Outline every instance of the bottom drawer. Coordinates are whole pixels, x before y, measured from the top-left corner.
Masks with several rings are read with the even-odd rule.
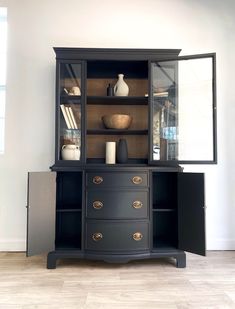
[[[149,226],[148,222],[104,222],[98,221],[100,222],[86,222],[86,250],[105,251],[112,251],[149,250]]]

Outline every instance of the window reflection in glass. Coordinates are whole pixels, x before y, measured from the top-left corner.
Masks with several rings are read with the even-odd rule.
[[[213,148],[213,57],[204,57],[184,60],[156,62],[152,66],[152,93],[153,117],[153,160],[168,160],[191,161],[212,161],[214,153]]]
[[[5,115],[6,87],[6,56],[7,34],[7,8],[1,7],[0,8],[0,154],[4,154],[4,143],[5,119]]]

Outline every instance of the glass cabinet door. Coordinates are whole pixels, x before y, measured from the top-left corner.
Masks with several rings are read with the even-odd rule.
[[[82,88],[81,82],[82,70],[82,63],[74,63],[60,62],[58,65],[59,76],[58,77],[59,83],[58,92],[59,90],[58,97],[59,104],[58,113],[58,135],[57,160],[65,161],[67,166],[73,160],[73,164],[81,160],[81,121],[82,117],[81,116]]]
[[[151,107],[151,126],[152,132],[150,145],[151,149],[150,154],[150,161],[153,163],[168,161],[173,161],[181,163],[216,163],[216,132],[215,123],[216,119],[215,112],[215,54],[179,57],[175,60],[151,62],[151,93],[150,97]]]

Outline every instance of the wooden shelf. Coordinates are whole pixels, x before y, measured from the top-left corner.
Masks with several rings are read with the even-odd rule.
[[[152,208],[153,212],[174,212],[175,210],[176,209],[167,208],[169,209],[165,208],[153,208],[153,210]]]
[[[56,240],[56,245],[55,243],[56,249],[57,250],[74,250],[81,251],[81,241],[79,236],[78,235],[78,239],[74,239],[68,238],[60,239]]]
[[[72,209],[59,209],[55,210],[58,212],[80,212],[83,210],[79,209],[74,209],[76,208]]]
[[[87,104],[99,105],[103,105],[107,104],[112,105],[148,105],[148,97],[140,96],[128,96],[124,97],[112,96],[88,96],[87,99]]]
[[[87,134],[90,135],[146,135],[148,134],[148,130],[125,130],[107,129],[90,129],[92,130],[87,130]]]
[[[60,103],[63,104],[70,103],[77,104],[81,104],[81,96],[71,95],[61,95],[60,98]]]
[[[165,239],[159,236],[160,237],[153,237],[153,246],[152,251],[165,250],[169,250],[176,249],[177,245],[177,243],[175,239],[169,239],[165,238]]]
[[[146,167],[147,165],[148,160],[144,158],[129,158],[127,163],[123,163],[107,164],[105,162],[105,158],[87,158],[87,163],[94,168],[94,167],[99,168],[108,168],[113,167],[117,168],[126,167],[133,167],[133,166],[137,168],[140,167]]]

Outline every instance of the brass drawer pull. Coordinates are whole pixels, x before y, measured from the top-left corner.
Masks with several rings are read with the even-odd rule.
[[[142,233],[138,232],[137,232],[133,234],[133,238],[135,241],[139,241],[142,240],[143,236]]]
[[[142,177],[138,176],[134,176],[132,179],[132,182],[137,185],[142,183],[143,180]]]
[[[132,205],[134,207],[132,208],[139,209],[143,207],[143,203],[142,202],[137,200],[138,201],[134,201]]]
[[[103,203],[100,201],[94,201],[93,204],[93,208],[97,210],[101,209],[103,207]]]
[[[103,237],[102,233],[96,232],[98,233],[95,233],[92,235],[92,239],[97,242],[98,241],[100,241]]]
[[[103,182],[103,178],[100,176],[94,176],[93,179],[93,183],[98,185],[102,183]]]

